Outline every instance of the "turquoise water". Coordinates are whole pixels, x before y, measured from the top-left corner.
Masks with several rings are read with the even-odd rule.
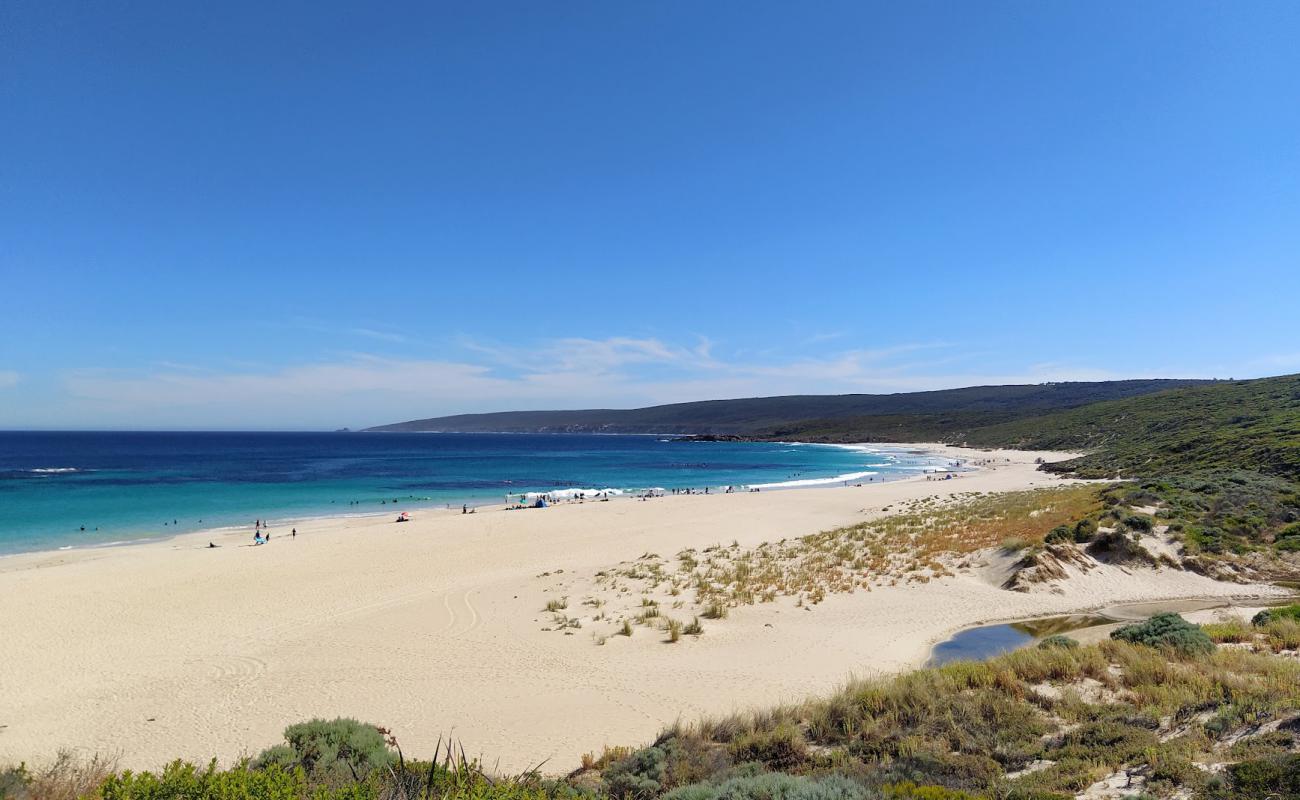
[[[648,436],[461,434],[0,432],[0,553],[99,545],[225,526],[329,514],[363,514],[447,504],[487,505],[517,502],[523,493],[591,489],[630,493],[651,488],[717,490],[725,486],[774,488],[888,480],[951,466],[947,460],[912,450],[767,443],[691,442]]]

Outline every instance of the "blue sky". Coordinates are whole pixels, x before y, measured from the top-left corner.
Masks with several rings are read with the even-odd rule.
[[[1300,371],[1300,46],[1300,3],[1040,2],[564,3],[5,3],[0,20],[0,427],[332,428],[454,412],[533,407],[633,406],[692,399],[802,392],[888,392],[988,383],[1151,376],[1250,376]]]

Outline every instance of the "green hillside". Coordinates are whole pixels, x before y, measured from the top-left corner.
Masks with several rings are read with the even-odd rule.
[[[1291,480],[1300,480],[1300,375],[1287,376],[1180,389],[1139,397],[1100,403],[1055,413],[994,424],[969,431],[959,439],[970,445],[1092,451],[1083,458],[1053,466],[1089,477],[1162,475],[1214,469],[1248,470]]]
[[[1170,389],[1211,383],[1197,380],[1128,380],[1116,381],[968,387],[959,389],[880,395],[800,395],[691,402],[632,409],[610,409],[519,411],[437,417],[379,426],[368,430],[391,432],[572,432],[751,435],[768,433],[777,429],[796,429],[807,420],[857,420],[855,424],[839,426],[850,430],[868,423],[868,418],[879,417],[904,421],[917,416],[924,422],[935,417],[935,430],[946,429],[942,418],[953,415],[984,425],[1105,401],[1133,397]],[[922,424],[916,431],[931,430]]]

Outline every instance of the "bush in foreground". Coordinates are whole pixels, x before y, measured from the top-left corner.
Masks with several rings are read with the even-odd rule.
[[[342,781],[363,779],[375,770],[385,768],[397,762],[397,755],[377,726],[346,718],[337,718],[332,720],[315,719],[290,726],[284,730],[285,744],[272,747],[262,752],[252,764],[255,769],[278,767],[288,773],[299,767],[314,781]]]
[[[1198,626],[1188,622],[1176,613],[1163,613],[1153,616],[1144,622],[1125,626],[1110,633],[1112,639],[1158,648],[1173,650],[1184,655],[1206,654],[1214,650],[1215,644],[1205,632]]]
[[[736,777],[718,784],[696,784],[680,788],[665,795],[664,800],[875,800],[881,796],[873,792],[869,794],[864,787],[843,776],[831,775],[815,779],[781,773],[764,773],[756,775]]]

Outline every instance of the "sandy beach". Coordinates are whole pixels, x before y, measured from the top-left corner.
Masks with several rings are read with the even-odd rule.
[[[1035,459],[1059,454],[944,450],[997,464],[949,481],[910,480],[861,486],[557,505],[543,510],[422,511],[402,525],[391,516],[303,521],[291,540],[288,526],[274,527],[269,545],[251,547],[252,529],[198,534],[134,546],[20,555],[0,560],[0,642],[0,762],[48,760],[60,748],[119,755],[123,767],[157,767],[174,757],[229,762],[277,742],[285,725],[315,716],[352,716],[391,727],[409,754],[429,753],[440,736],[454,735],[487,762],[513,771],[545,762],[544,772],[566,772],[589,750],[650,740],[666,723],[824,693],[850,676],[919,666],[934,643],[971,624],[1093,609],[1116,603],[1174,598],[1267,595],[1271,587],[1221,583],[1179,570],[1098,569],[1068,582],[1062,592],[1005,592],[977,573],[830,597],[811,611],[785,600],[742,607],[673,645],[648,628],[597,643],[600,625],[551,631],[546,602],[570,596],[574,616],[596,573],[651,551],[663,554],[735,541],[747,547],[864,521],[910,499],[1059,485],[1061,481],[1036,470]]]

